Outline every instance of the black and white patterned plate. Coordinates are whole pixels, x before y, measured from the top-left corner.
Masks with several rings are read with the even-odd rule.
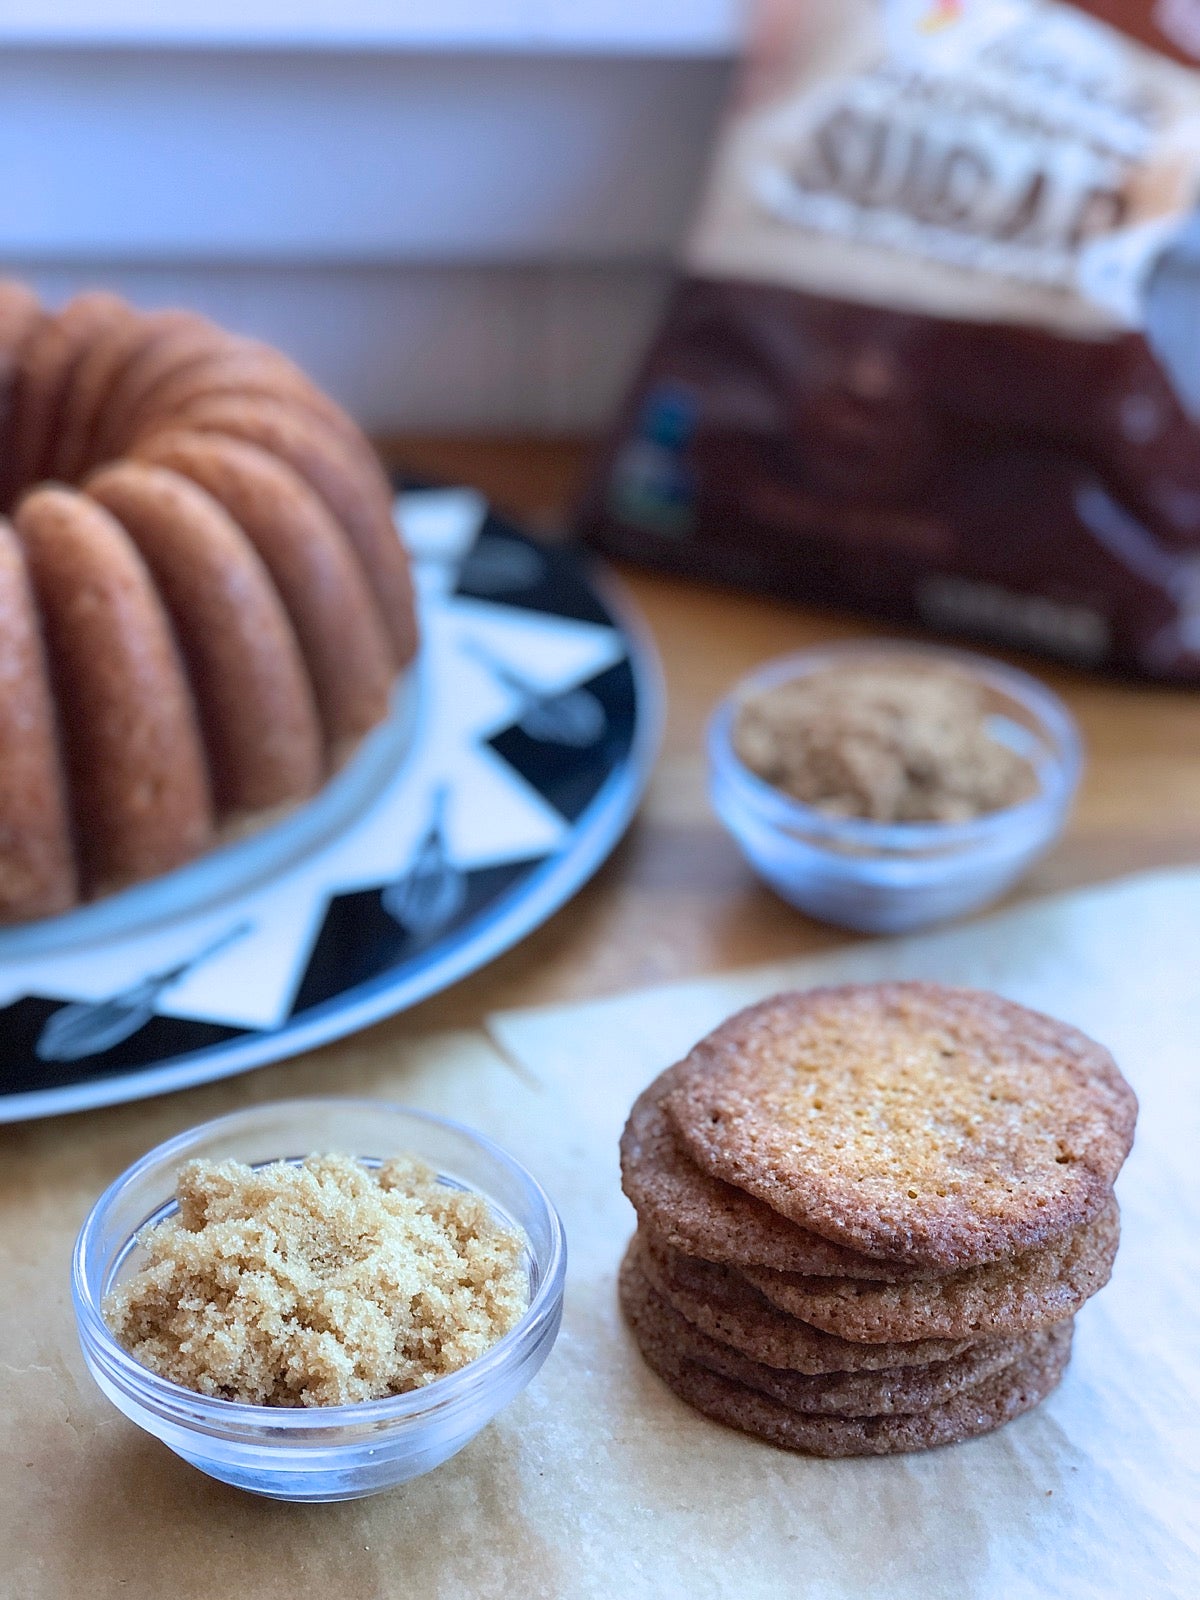
[[[424,641],[419,672],[398,696],[392,717],[321,797],[287,822],[167,877],[65,916],[0,932],[0,1122],[47,1115],[167,1092],[275,1061],[361,1028],[447,987],[515,943],[565,902],[602,863],[630,821],[653,764],[662,710],[657,663],[627,609],[572,550],[540,545],[495,514],[471,490],[421,489],[400,495],[400,520],[415,558]]]

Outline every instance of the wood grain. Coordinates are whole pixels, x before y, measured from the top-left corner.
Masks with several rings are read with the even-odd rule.
[[[670,705],[663,754],[640,817],[608,865],[551,923],[483,971],[408,1013],[299,1059],[150,1101],[0,1128],[0,1265],[9,1294],[0,1305],[0,1369],[8,1369],[6,1467],[0,1464],[0,1543],[7,1553],[0,1596],[153,1595],[433,1592],[459,1557],[490,1591],[511,1543],[527,1592],[579,1593],[574,1566],[561,1582],[552,1533],[564,1520],[530,1518],[554,1484],[536,1417],[562,1413],[555,1382],[634,1409],[607,1418],[597,1450],[628,1438],[638,1512],[654,1504],[654,1461],[670,1465],[670,1515],[679,1523],[678,1463],[661,1449],[684,1414],[621,1367],[620,1347],[604,1335],[615,1258],[595,1253],[629,1224],[616,1188],[615,1149],[602,1179],[585,1129],[578,1137],[545,1090],[605,1067],[605,1039],[565,1037],[544,1083],[466,1033],[430,1040],[411,1056],[397,1046],[439,1028],[471,1029],[492,1009],[582,997],[850,944],[848,937],[804,919],[758,885],[707,809],[700,736],[711,705],[736,677],[765,657],[826,640],[873,633],[865,624],[631,572],[623,574],[657,639],[665,667]],[[155,1143],[239,1106],[339,1091],[407,1098],[477,1120],[522,1155],[540,1145],[539,1174],[562,1199],[573,1241],[573,1304],[597,1351],[546,1365],[544,1397],[487,1430],[453,1466],[378,1500],[311,1508],[274,1506],[205,1480],[112,1412],[84,1374],[73,1333],[67,1268],[71,1238],[98,1191]],[[1081,723],[1091,762],[1068,834],[1018,891],[1025,898],[1154,865],[1200,860],[1200,695],[1093,679],[1027,662],[1066,698]],[[872,1530],[912,1525],[925,1570],[950,1508],[987,1535],[978,1557],[995,1563],[995,1528],[1019,1523],[1028,1566],[1029,1473],[1013,1478],[1011,1508],[973,1471],[970,1495],[901,1477],[893,1504],[873,1501],[856,1479],[842,1509],[821,1486],[814,1515],[788,1545],[788,1559],[824,1525],[835,1531],[827,1561],[864,1573],[873,1593],[895,1578],[896,1550]],[[419,473],[473,483],[547,529],[566,505],[581,456],[576,445],[397,441],[397,454]],[[684,1458],[718,1487],[692,1495],[723,1553],[750,1555],[736,1589],[761,1568],[762,1540],[745,1545],[743,1508],[758,1491],[730,1484],[766,1459],[739,1445],[729,1463],[685,1421]],[[1180,1076],[1187,1050],[1168,1051],[1187,950],[1171,967],[1170,906],[1151,935],[1133,932],[1130,953],[1167,974],[1147,1028],[1147,1082]],[[1130,1246],[1162,1303],[1183,1308],[1191,1281],[1175,1244],[1188,1214],[1171,1205],[1172,1236],[1146,1200],[1128,1207]],[[1067,976],[1046,1003],[1074,1010],[1113,962],[1112,935],[1086,973],[1071,964],[1079,911],[1061,931]],[[641,1052],[617,1063],[614,1092],[626,1105],[670,1047],[641,1021]],[[1103,1440],[1137,1441],[1138,1404],[1174,1401],[1165,1381],[1134,1386]],[[1146,1155],[1162,1192],[1181,1193],[1177,1124],[1147,1117],[1145,1131],[1173,1129],[1173,1140]],[[1113,1475],[1104,1454],[1081,1502],[1086,1533]],[[971,1554],[956,1521],[940,1565],[954,1577]],[[1052,1469],[1047,1549],[1059,1550],[1064,1504]],[[1135,1365],[1146,1331],[1133,1315],[1117,1364]],[[582,1507],[591,1545],[571,1533],[570,1560],[595,1544],[599,1498]],[[1182,1522],[1183,1488],[1143,1539]],[[463,1114],[453,1085],[465,1071],[477,1098]],[[970,979],[980,959],[964,946],[953,961]],[[1151,1419],[1143,1429],[1162,1461],[1164,1429]],[[475,1512],[485,1535],[473,1545],[462,1534]],[[592,1446],[573,1445],[572,1471]],[[794,1504],[810,1508],[809,1478]],[[598,1192],[600,1209],[575,1226]],[[1165,1544],[1147,1559],[1174,1561]]]
[[[897,632],[846,616],[823,614],[623,567],[619,573],[648,622],[663,659],[669,700],[662,756],[641,813],[626,839],[597,878],[544,928],[476,976],[374,1031],[385,1037],[441,1026],[472,1025],[494,1008],[568,999],[826,949],[852,937],[809,921],[759,885],[707,807],[702,750],[703,727],[713,705],[741,674],[768,657],[828,641]],[[1200,692],[1161,688],[1091,676],[1014,654],[1006,658],[1034,672],[1064,697],[1081,725],[1089,762],[1076,811],[1065,836],[1010,898],[1029,898],[1145,868],[1200,860]],[[388,457],[416,473],[473,484],[541,530],[560,528],[586,456],[582,446],[572,441],[394,439],[387,442]]]
[[[341,1075],[365,1059],[385,1062],[396,1045],[435,1030],[475,1028],[492,1011],[614,993],[634,987],[815,953],[851,943],[854,937],[806,919],[758,883],[708,808],[702,750],[703,728],[713,705],[738,677],[765,658],[830,640],[878,635],[882,630],[859,619],[822,614],[624,568],[621,577],[649,625],[663,660],[669,702],[662,753],[646,799],[627,837],[592,882],[542,928],[480,972],[396,1018],[296,1060],[160,1100],[90,1113],[85,1118],[0,1129],[0,1162],[24,1148],[58,1149],[66,1128],[119,1130],[130,1158],[169,1133],[242,1105],[297,1093],[336,1092]],[[1078,806],[1064,837],[1010,898],[1017,901],[1155,866],[1200,861],[1200,694],[1091,677],[1013,656],[1063,695],[1081,724],[1089,762]],[[388,441],[387,454],[417,476],[473,484],[545,534],[559,538],[585,453],[572,441],[401,439]]]

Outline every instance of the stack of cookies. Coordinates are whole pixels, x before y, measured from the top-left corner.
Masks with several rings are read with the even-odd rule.
[[[919,982],[781,994],[730,1019],[652,1083],[634,1107],[622,1138],[623,1184],[640,1220],[620,1273],[621,1305],[645,1360],[683,1400],[715,1419],[783,1446],[822,1456],[881,1454],[925,1448],[985,1433],[1038,1404],[1059,1382],[1069,1357],[1074,1315],[1110,1276],[1120,1231],[1113,1184],[1132,1143],[1137,1101],[1107,1051],[1073,1028],[992,995]]]

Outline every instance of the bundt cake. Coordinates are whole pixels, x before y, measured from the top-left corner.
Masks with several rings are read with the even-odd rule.
[[[110,293],[88,293],[51,313],[20,283],[0,283],[0,562],[0,922],[42,918],[182,865],[225,838],[271,820],[314,794],[388,712],[392,684],[416,653],[416,624],[408,563],[393,522],[391,490],[370,446],[349,417],[282,354],[185,311],[141,313]]]

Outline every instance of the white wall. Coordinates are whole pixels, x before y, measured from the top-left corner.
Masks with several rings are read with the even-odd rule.
[[[728,80],[729,0],[665,5],[641,38],[630,0],[540,0],[512,8],[449,0],[435,40],[436,7],[414,5],[421,50],[395,32],[371,51],[360,42],[398,10],[374,0],[346,0],[340,33],[329,0],[296,0],[286,36],[276,0],[168,8],[165,20],[144,0],[70,0],[47,22],[27,0],[7,0],[0,29],[0,259],[58,301],[86,283],[112,284],[145,305],[187,303],[290,349],[373,428],[573,430],[598,424],[611,406],[657,314]],[[472,4],[478,16],[511,23],[508,40],[463,50]],[[239,22],[257,46],[211,42]]]
[[[525,52],[582,51],[710,55],[727,53],[735,47],[741,24],[741,0],[550,0],[51,0],[6,0],[0,14],[0,42],[151,45],[268,45],[329,50],[364,46],[397,50],[485,48]]]
[[[183,304],[202,310],[225,325],[266,339],[291,353],[372,431],[577,432],[600,426],[616,401],[659,312],[670,274],[666,265],[418,265],[174,263],[156,266],[105,261],[85,265],[16,260],[11,270],[36,283],[50,301],[58,304],[79,288],[100,283],[147,307]]]

